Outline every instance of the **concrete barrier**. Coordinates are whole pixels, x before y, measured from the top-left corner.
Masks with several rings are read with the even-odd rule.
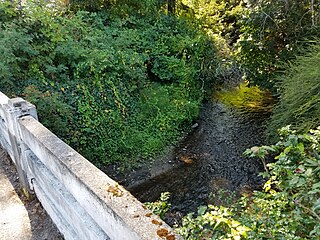
[[[2,146],[8,152],[17,168],[22,187],[26,194],[34,192],[52,219],[66,239],[121,239],[125,240],[136,239],[143,239],[147,240],[160,239],[183,239],[173,232],[171,228],[157,216],[152,214],[148,209],[121,186],[102,172],[46,128],[38,121],[35,107],[21,98],[10,99],[0,92],[0,141]]]

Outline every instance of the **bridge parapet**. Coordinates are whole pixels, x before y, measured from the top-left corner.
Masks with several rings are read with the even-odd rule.
[[[35,193],[41,203],[66,239],[121,239],[125,240],[136,239],[143,239],[147,240],[160,239],[183,239],[173,232],[171,228],[157,216],[152,214],[149,210],[126,190],[83,157],[46,128],[38,121],[35,107],[21,98],[10,99],[0,92],[0,142],[3,148],[8,152],[17,168],[22,187],[26,193]]]

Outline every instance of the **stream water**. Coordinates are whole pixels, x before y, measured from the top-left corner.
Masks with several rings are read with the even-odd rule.
[[[243,157],[243,153],[246,149],[256,145],[263,145],[263,138],[264,124],[267,116],[261,114],[246,112],[239,112],[233,109],[228,108],[217,99],[204,105],[197,123],[198,126],[175,148],[171,158],[165,160],[172,165],[165,171],[139,183],[133,185],[127,184],[128,190],[142,202],[149,201],[154,201],[160,196],[161,192],[171,192],[170,202],[172,206],[165,219],[170,225],[177,221],[184,215],[192,211],[196,211],[197,207],[201,205],[207,205],[216,201],[212,196],[218,193],[222,188],[238,194],[241,192],[251,190],[257,188],[263,184],[263,179],[258,175],[263,169],[262,165],[257,161]]]

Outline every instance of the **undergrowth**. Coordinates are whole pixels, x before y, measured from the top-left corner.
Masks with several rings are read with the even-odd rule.
[[[127,166],[133,165],[144,159],[148,159],[169,145],[174,144],[191,125],[192,121],[198,116],[200,105],[205,92],[214,81],[217,58],[214,43],[203,33],[186,21],[158,12],[152,13],[152,8],[143,12],[126,2],[129,13],[118,7],[92,13],[83,11],[70,12],[41,1],[28,1],[28,6],[19,10],[12,5],[2,0],[0,11],[1,22],[0,29],[0,90],[11,96],[21,96],[37,105],[40,120],[51,130],[82,154],[98,166],[113,163],[122,163]]]

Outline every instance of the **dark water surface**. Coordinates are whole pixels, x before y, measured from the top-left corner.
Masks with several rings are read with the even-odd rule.
[[[216,194],[221,189],[227,189],[236,193],[250,189],[255,189],[263,184],[263,179],[258,175],[263,169],[262,165],[258,162],[252,159],[244,158],[242,154],[246,149],[256,145],[263,145],[263,138],[264,124],[267,117],[266,115],[255,113],[243,113],[228,108],[221,102],[215,100],[212,102],[208,103],[203,106],[198,122],[198,126],[180,144],[174,151],[172,162],[178,162],[166,171],[138,184],[126,187],[142,202],[149,201],[154,201],[160,196],[161,192],[171,192],[170,202],[172,206],[166,220],[171,224],[182,216],[192,211],[196,211],[198,206],[213,203],[212,194]]]

